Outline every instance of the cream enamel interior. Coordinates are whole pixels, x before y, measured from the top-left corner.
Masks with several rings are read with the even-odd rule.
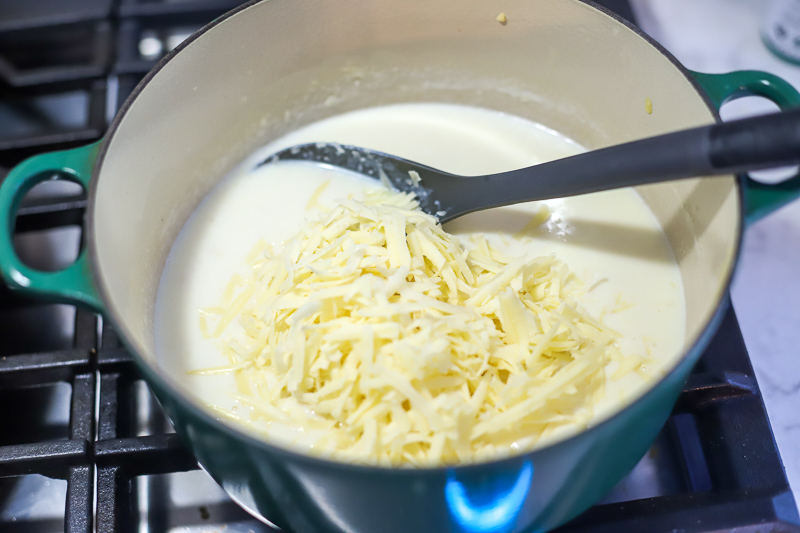
[[[109,140],[94,192],[92,217],[97,276],[110,311],[131,344],[147,360],[153,361],[153,313],[160,274],[171,246],[187,217],[212,186],[247,155],[287,131],[328,116],[372,105],[414,101],[462,103],[506,112],[540,122],[592,148],[712,122],[713,114],[681,71],[661,52],[618,21],[577,0],[533,0],[513,5],[487,0],[435,0],[324,2],[320,0],[266,0],[241,11],[204,33],[169,61],[138,94]],[[740,205],[733,177],[641,187],[640,192],[662,223],[681,266],[687,302],[687,344],[695,342],[723,296],[738,246]],[[503,26],[494,19],[503,10],[509,21]],[[652,115],[644,109],[648,97],[652,103]]]

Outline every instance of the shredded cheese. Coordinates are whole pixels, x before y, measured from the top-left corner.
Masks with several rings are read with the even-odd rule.
[[[562,427],[586,427],[593,415],[593,406],[604,393],[606,366],[613,365],[615,378],[635,370],[644,360],[639,357],[623,358],[617,347],[618,335],[584,313],[578,301],[585,288],[555,256],[509,258],[478,237],[464,242],[445,232],[433,217],[422,212],[411,195],[384,190],[368,192],[363,199],[348,199],[309,223],[293,239],[278,247],[266,247],[252,259],[252,278],[231,280],[222,306],[202,311],[204,333],[215,338],[230,365],[198,371],[208,373],[233,372],[239,386],[238,399],[253,412],[247,419],[239,413],[234,418],[269,436],[287,423],[302,429],[304,441],[317,453],[340,460],[372,464],[425,466],[479,461],[530,449]]]

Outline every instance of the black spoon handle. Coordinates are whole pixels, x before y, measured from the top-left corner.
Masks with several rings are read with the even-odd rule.
[[[708,136],[709,142],[708,158],[715,171],[723,173],[734,173],[793,164],[800,162],[800,108],[786,112],[771,114],[748,119],[719,124],[711,126]]]
[[[476,210],[533,200],[570,196],[610,189],[699,176],[737,173],[800,163],[800,109],[691,129],[622,144],[535,166],[494,175],[482,176],[469,184],[463,183],[449,191],[439,191],[440,197],[452,199],[451,217]]]

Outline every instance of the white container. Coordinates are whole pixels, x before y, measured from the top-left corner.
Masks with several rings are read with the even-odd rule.
[[[762,25],[761,35],[764,42],[773,53],[782,59],[795,64],[800,64],[800,0],[772,0],[767,8]]]

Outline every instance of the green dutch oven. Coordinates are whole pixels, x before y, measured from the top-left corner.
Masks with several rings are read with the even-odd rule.
[[[645,453],[666,420],[686,378],[716,328],[728,303],[727,293],[745,225],[800,195],[800,176],[771,187],[737,176],[644,186],[637,190],[661,222],[681,268],[687,306],[686,343],[673,368],[647,392],[616,414],[580,434],[526,454],[484,464],[424,469],[396,469],[348,465],[310,457],[264,443],[215,419],[175,378],[162,371],[154,351],[153,318],[157,287],[168,252],[182,225],[206,193],[243,158],[282,134],[319,119],[363,107],[402,102],[451,102],[490,108],[538,121],[592,148],[718,121],[717,108],[728,99],[755,94],[774,100],[782,109],[800,104],[800,95],[785,82],[761,71],[713,75],[690,73],[656,43],[608,12],[579,0],[531,0],[515,3],[487,0],[350,0],[267,0],[251,2],[225,15],[188,39],[151,71],[126,102],[102,142],[76,149],[35,156],[13,169],[0,186],[0,261],[5,282],[17,291],[92,308],[113,322],[175,427],[205,469],[239,503],[257,516],[287,530],[319,533],[541,531],[561,525],[597,501],[627,473]],[[17,207],[28,189],[54,175],[81,184],[89,193],[85,247],[72,267],[53,273],[35,271],[16,258],[11,241]],[[494,19],[503,10],[507,25]]]

